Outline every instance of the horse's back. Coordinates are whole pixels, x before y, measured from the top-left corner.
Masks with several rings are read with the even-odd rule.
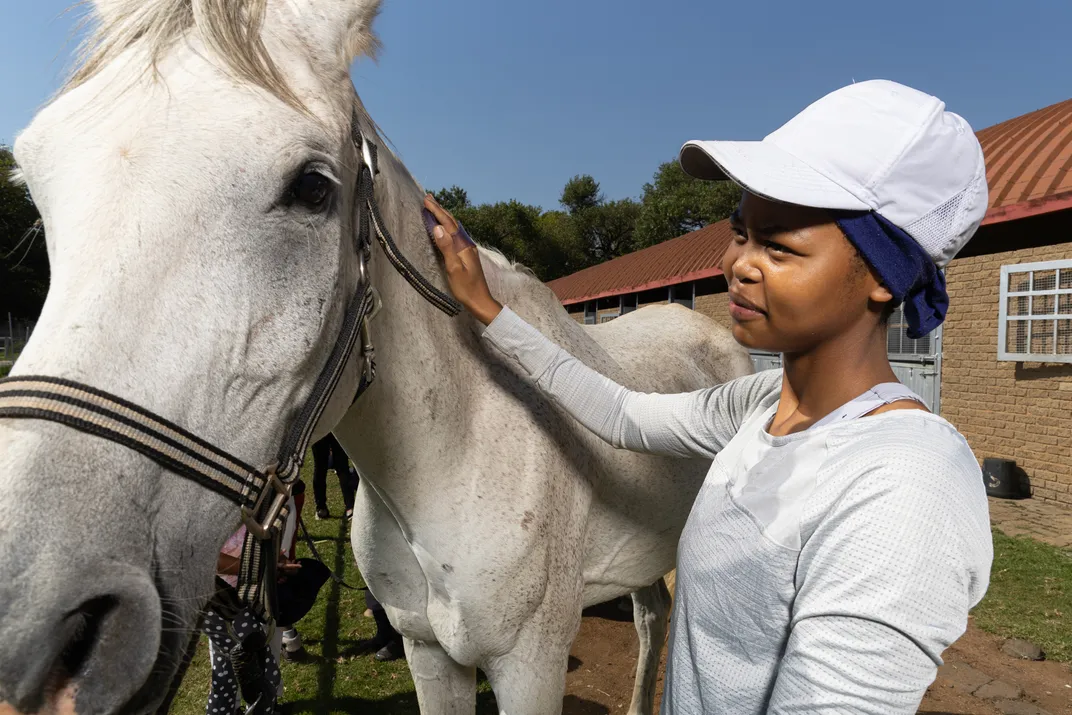
[[[603,324],[586,327],[586,332],[620,367],[626,379],[626,386],[635,390],[666,393],[690,391],[722,383],[753,372],[752,362],[746,350],[737,343],[728,329],[705,315],[676,304],[646,306]]]

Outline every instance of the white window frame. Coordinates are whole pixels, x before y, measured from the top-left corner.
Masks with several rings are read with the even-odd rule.
[[[1029,322],[1027,349],[1031,350],[1031,323],[1042,320],[1054,320],[1054,350],[1057,350],[1057,320],[1072,319],[1072,314],[1056,312],[1060,309],[1060,296],[1072,294],[1072,288],[1060,288],[1060,271],[1072,271],[1072,260],[1055,260],[1042,262],[1002,265],[1001,272],[999,298],[998,361],[1064,363],[1072,363],[1072,355],[1055,354],[1013,353],[1007,352],[1007,328],[1011,322]],[[1008,298],[1042,296],[1054,294],[1055,312],[1049,315],[1008,316]],[[1034,271],[1057,270],[1054,290],[1034,290]],[[1032,272],[1032,290],[1009,292],[1009,278],[1012,273]],[[1029,307],[1034,303],[1030,300]]]

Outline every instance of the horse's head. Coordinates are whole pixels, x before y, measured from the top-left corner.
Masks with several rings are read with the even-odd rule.
[[[353,240],[355,168],[361,161],[349,138],[354,99],[348,71],[353,58],[376,47],[371,25],[380,0],[95,0],[100,30],[81,70],[16,140],[15,155],[45,224],[52,277],[44,312],[13,373],[69,378],[125,397],[258,467],[270,463],[288,424],[311,389],[340,330],[346,299],[357,282]],[[51,704],[85,713],[149,711],[160,701],[210,587],[219,547],[238,524],[238,508],[222,497],[168,472],[130,449],[51,421],[0,419],[0,710],[34,711]],[[332,424],[341,416],[356,381],[356,364],[348,371],[324,418]]]

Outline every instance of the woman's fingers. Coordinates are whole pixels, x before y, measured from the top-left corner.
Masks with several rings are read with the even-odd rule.
[[[457,231],[457,223],[453,216],[440,205],[431,194],[426,194],[424,201],[425,208],[429,210],[440,225],[441,225],[447,230],[448,234]]]
[[[424,202],[425,211],[424,216],[425,225],[444,260],[448,284],[453,294],[475,317],[486,325],[502,310],[502,306],[491,296],[483,271],[477,246],[450,214],[437,203],[431,195],[426,195]]]
[[[433,239],[438,249],[443,256],[446,269],[449,274],[453,274],[460,270],[464,270],[464,266],[453,243],[452,237],[447,232],[443,226],[436,226],[433,230]]]

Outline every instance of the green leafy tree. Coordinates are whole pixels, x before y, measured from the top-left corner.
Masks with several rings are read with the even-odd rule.
[[[0,146],[0,314],[11,312],[16,318],[31,319],[38,316],[47,293],[49,281],[49,267],[43,232],[38,222],[40,217],[26,188],[11,180],[11,173],[17,166],[9,147]]]
[[[541,208],[514,201],[475,205],[471,203],[464,188],[453,186],[432,192],[436,199],[461,222],[472,237],[483,245],[496,249],[512,260],[524,265],[543,281],[549,281],[589,266],[587,258],[580,246],[569,215],[560,211],[543,212]]]
[[[635,224],[640,212],[640,205],[631,199],[607,201],[601,191],[599,183],[589,175],[578,175],[570,179],[563,189],[560,200],[572,221],[577,243],[586,256],[588,265],[604,262],[633,250]]]
[[[661,165],[650,183],[644,185],[640,211],[636,224],[634,239],[634,249],[644,248],[698,229],[709,224],[729,217],[738,205],[741,191],[730,181],[713,182],[699,180],[686,175],[676,160]]]
[[[466,190],[456,185],[450,187],[441,189],[433,193],[434,198],[438,201],[441,206],[452,213],[471,206]]]
[[[603,203],[604,199],[597,181],[591,175],[576,175],[569,180],[564,187],[559,201],[572,216],[596,207]]]

